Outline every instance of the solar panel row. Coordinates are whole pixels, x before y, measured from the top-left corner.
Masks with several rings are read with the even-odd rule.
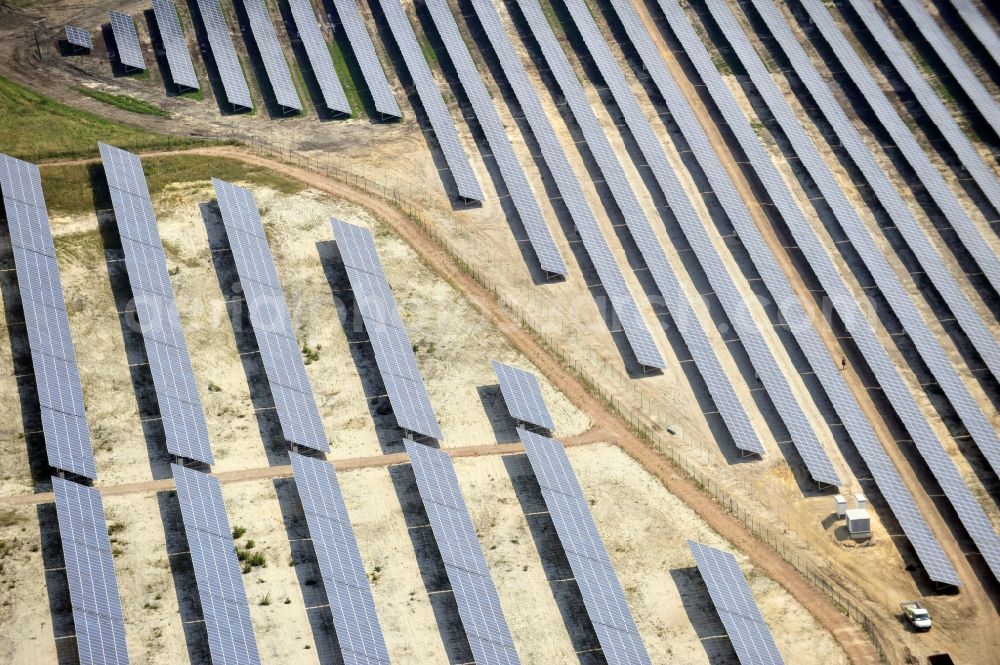
[[[451,585],[465,631],[477,665],[514,665],[520,663],[498,596],[457,479],[452,461],[446,452],[407,440],[404,443],[416,480],[419,493],[425,509]]]
[[[426,4],[432,18],[492,152],[518,215],[527,233],[530,244],[538,259],[542,270],[550,274],[567,275],[567,268],[545,221],[535,193],[530,186],[522,164],[515,153],[509,137],[470,53],[462,37],[446,0],[428,0]]]
[[[178,311],[168,276],[166,261],[141,163],[136,155],[102,143],[99,147],[125,257],[126,266],[156,393],[168,449],[172,454],[210,464],[214,463],[204,413]]]
[[[747,309],[747,304],[675,173],[650,124],[587,7],[581,0],[568,0],[567,7],[616,102],[645,159],[738,335],[759,378],[770,396],[811,476],[818,482],[836,486],[840,484],[840,479],[786,376]],[[742,238],[746,232],[750,244],[760,237],[756,226],[684,96],[659,59],[651,56],[656,50],[634,12],[618,2],[616,8],[637,47],[647,52],[646,61],[660,67],[656,81],[672,115],[708,179],[713,191]]]
[[[79,374],[38,167],[5,155],[0,155],[0,182],[14,257],[37,390],[47,457],[50,466],[93,479],[97,474]]]
[[[543,399],[540,386],[537,378],[533,373],[493,361],[492,366],[499,380],[501,391],[511,416],[518,421],[535,425],[550,431],[555,430],[555,425]]]
[[[953,462],[934,433],[916,401],[910,388],[879,341],[865,315],[837,271],[818,238],[805,227],[791,225],[796,240],[876,377],[923,457],[995,576],[1000,577],[1000,541],[983,509],[969,491]],[[781,127],[803,165],[811,174],[827,203],[841,222],[857,214],[835,182],[834,177],[801,126],[732,14],[724,7],[712,3],[707,6],[751,77],[755,87]]]
[[[651,662],[628,605],[622,588],[595,524],[587,501],[583,494],[562,444],[549,438],[519,428],[518,433],[538,482],[547,507],[576,580],[608,665],[639,665]]]
[[[732,554],[689,540],[688,544],[713,602],[742,665],[783,665],[783,660],[765,620],[753,597],[748,584],[735,558]]]
[[[950,2],[962,20],[989,54],[996,65],[1000,65],[1000,37],[991,29],[988,21],[971,0],[950,0]]]
[[[812,325],[794,323],[808,321],[808,317],[782,276],[773,255],[757,242],[748,244],[751,257],[776,300],[797,341],[878,486],[932,580],[940,583],[958,585],[957,573],[934,537],[902,480],[825,346]],[[848,306],[842,312],[844,316],[860,315],[830,258],[820,247],[794,197],[719,72],[713,60],[681,9],[675,2],[664,0],[660,5],[672,31],[693,63],[707,91],[757,174],[773,204],[785,220],[827,292],[833,295],[838,306]],[[654,78],[658,77],[659,66],[647,61],[646,66]],[[881,348],[870,333],[864,343]]]
[[[110,22],[114,36],[120,62],[125,66],[140,70],[145,70],[146,66],[133,19],[130,15],[114,11],[109,11]]]
[[[304,47],[314,75],[323,95],[324,102],[328,109],[336,113],[351,115],[352,111],[343,88],[334,68],[330,51],[320,29],[310,0],[289,0],[289,6],[295,23],[296,29]]]
[[[381,8],[403,58],[420,100],[456,184],[459,197],[469,201],[483,201],[483,194],[475,173],[458,137],[454,122],[450,115],[405,12],[399,0],[380,0]]]
[[[152,0],[153,8],[166,55],[172,81],[175,85],[194,90],[199,89],[199,84],[177,11],[174,0]]]
[[[360,67],[368,90],[372,97],[375,108],[382,116],[398,118],[402,115],[378,57],[355,0],[334,0],[334,6],[345,31],[355,57]]]
[[[172,470],[193,565],[198,592],[208,635],[209,647],[213,665],[259,665],[260,660],[248,604],[219,481],[213,476],[172,463]]]
[[[213,184],[246,301],[283,434],[289,442],[326,452],[330,449],[289,314],[284,294],[275,269],[271,252],[252,193],[248,190],[213,177]]]
[[[830,122],[841,143],[861,171],[954,315],[979,354],[995,376],[1000,376],[1000,347],[993,333],[982,320],[888,178],[875,161],[874,157],[799,43],[792,35],[777,9],[767,0],[754,0],[754,5],[818,105]],[[913,342],[966,428],[995,471],[1000,473],[1000,437],[964,383],[951,361],[887,262],[883,249],[858,217],[838,218],[853,247],[860,255]],[[1000,270],[1000,264],[994,255],[993,262]]]
[[[65,25],[65,33],[68,43],[74,46],[90,50],[94,47],[89,31],[75,26]]]
[[[84,664],[123,665],[129,663],[125,634],[124,620],[110,540],[100,491],[53,475],[52,481],[62,548],[65,562],[80,662]]]
[[[248,85],[231,36],[229,27],[223,14],[219,0],[196,0],[204,24],[214,60],[218,70],[228,102],[235,107],[253,109],[253,104]]]
[[[302,105],[292,80],[288,65],[264,0],[242,0],[249,21],[250,29],[278,104],[288,109],[302,110]]]
[[[371,233],[368,229],[331,219],[334,234],[359,308],[398,424],[405,430],[440,440],[443,436],[417,365],[413,349],[376,251]]]

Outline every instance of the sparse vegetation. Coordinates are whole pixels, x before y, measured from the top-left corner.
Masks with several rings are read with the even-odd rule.
[[[144,115],[150,115],[165,118],[171,116],[167,111],[157,106],[140,99],[121,94],[114,94],[86,88],[75,88],[76,91],[83,95],[114,107],[134,113]]]
[[[233,527],[232,534],[234,540],[238,539],[243,536],[246,532],[246,528],[238,525]]]
[[[7,509],[0,512],[0,527],[8,527],[16,525],[23,521],[23,519],[15,509]]]
[[[307,342],[302,348],[302,353],[305,359],[304,364],[308,365],[319,360],[320,356],[321,345],[318,345],[314,348],[310,347]]]
[[[261,606],[268,606],[272,604],[271,594],[268,592],[261,598],[258,604]]]
[[[211,381],[210,381],[208,385],[208,390],[211,392],[222,392],[222,388],[217,384]]]

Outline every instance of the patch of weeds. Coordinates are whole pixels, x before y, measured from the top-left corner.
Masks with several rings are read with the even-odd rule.
[[[210,381],[208,385],[208,390],[211,392],[222,392],[222,388],[218,385],[215,383]]]
[[[268,606],[272,604],[271,594],[268,592],[261,598],[258,604],[261,606]]]
[[[311,348],[307,343],[302,346],[302,353],[305,359],[304,364],[308,365],[319,360],[320,356],[321,345],[317,345],[315,349]]]
[[[76,91],[83,95],[108,105],[131,112],[143,115],[149,115],[166,118],[171,116],[168,112],[160,107],[140,99],[126,95],[109,93],[91,89],[77,87]]]
[[[246,528],[238,525],[233,527],[232,534],[233,539],[235,540],[243,536],[246,532]]]

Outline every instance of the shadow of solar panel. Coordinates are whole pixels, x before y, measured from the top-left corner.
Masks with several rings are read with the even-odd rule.
[[[515,664],[520,662],[492,579],[473,524],[459,486],[451,459],[446,452],[407,440],[404,443],[415,475],[419,492],[444,564],[476,663],[480,665],[503,664]]]
[[[155,389],[168,449],[172,454],[210,464],[214,463],[200,397],[174,296],[169,280],[166,262],[140,160],[136,155],[102,143],[99,147],[125,256],[125,261]]]
[[[89,31],[75,26],[65,25],[65,33],[68,43],[74,46],[90,50],[93,50],[93,43]]]
[[[114,36],[120,62],[128,67],[140,70],[145,70],[146,66],[133,19],[130,15],[113,11],[109,11],[110,22]]]
[[[551,431],[555,429],[555,425],[545,404],[537,377],[532,373],[493,361],[491,364],[499,380],[501,391],[510,413],[515,420],[533,424]]]
[[[199,89],[199,83],[195,72],[186,40],[183,32],[178,14],[173,0],[152,0],[153,8],[169,66],[171,79],[175,85],[194,90]]]
[[[767,625],[752,595],[748,584],[733,555],[689,540],[688,544],[714,604],[742,665],[783,665],[783,661]]]
[[[844,283],[818,238],[804,227],[791,226],[796,239],[871,369],[926,462],[995,576],[1000,577],[1000,541],[983,509],[969,491],[953,462],[936,436],[914,398],[910,387],[903,379],[868,323],[866,317]],[[770,108],[804,167],[808,169],[828,204],[843,226],[844,222],[859,223],[856,212],[836,183],[833,175],[800,125],[735,19],[725,8],[712,5],[710,9],[723,32],[751,77],[759,93]],[[894,285],[876,277],[881,287],[892,289]]]
[[[0,186],[10,234],[41,414],[47,459],[50,466],[92,479],[96,478],[96,468],[73,344],[38,167],[5,155],[0,155]]]
[[[355,536],[333,466],[326,462],[294,453],[290,454],[297,489],[302,503],[330,606],[345,665],[389,664],[390,660],[377,614],[368,579]]]
[[[343,88],[336,74],[329,49],[320,29],[310,0],[289,0],[289,5],[298,33],[306,52],[314,76],[320,87],[327,108],[336,113],[351,115],[352,111]]]
[[[384,15],[404,60],[405,64],[455,182],[460,198],[469,201],[483,201],[482,191],[468,157],[458,137],[454,122],[448,111],[436,82],[424,57],[406,13],[398,0],[379,0]]]
[[[219,0],[196,0],[204,24],[214,60],[218,68],[228,102],[235,107],[253,109],[253,104],[248,85],[231,36],[230,30],[222,11]]]
[[[126,643],[123,613],[100,490],[54,476],[52,482],[72,607],[80,663],[100,663],[104,665],[126,665],[129,661]]]
[[[545,502],[579,588],[605,657],[610,665],[638,665],[651,662],[627,603],[623,590],[598,532],[588,505],[562,444],[552,439],[518,428],[518,434],[540,487]]]
[[[934,537],[892,462],[881,445],[867,417],[862,411],[815,329],[808,325],[793,325],[791,330],[883,495],[916,551],[932,580],[942,583],[958,585],[957,573]],[[692,61],[708,92],[764,186],[771,200],[784,218],[797,242],[819,274],[825,289],[839,298],[838,302],[853,304],[828,256],[821,251],[799,206],[717,69],[712,58],[682,11],[676,4],[665,1],[660,3],[671,29]],[[807,321],[808,317],[789,287],[775,258],[762,242],[745,242],[750,256],[787,321]],[[645,54],[643,63],[656,81],[660,76],[663,64]],[[632,5],[621,5],[615,0],[616,10],[626,14]],[[632,41],[643,41],[641,35]]]
[[[443,436],[417,365],[411,342],[398,312],[398,308],[390,290],[370,232],[366,229],[331,218],[332,228],[358,305],[398,424],[405,430],[440,440]]]
[[[402,115],[384,71],[376,53],[374,45],[366,28],[362,17],[354,0],[334,0],[334,5],[350,44],[354,55],[360,67],[367,87],[372,97],[376,110],[383,116],[398,118]]]
[[[277,101],[283,107],[302,111],[302,106],[296,90],[281,46],[278,40],[269,12],[263,0],[242,0],[247,13],[251,30]]]
[[[208,634],[212,662],[236,665],[255,665],[261,662],[259,656],[245,592],[220,485],[218,479],[205,473],[172,464],[183,523],[190,550],[199,595]]]
[[[230,246],[244,292],[254,330],[284,436],[293,443],[326,452],[330,448],[297,342],[285,299],[252,193],[248,190],[218,179],[212,178]]]

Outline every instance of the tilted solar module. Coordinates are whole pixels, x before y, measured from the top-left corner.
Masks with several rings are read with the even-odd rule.
[[[145,70],[146,66],[133,19],[130,15],[114,11],[109,11],[110,22],[114,36],[120,62],[129,67],[140,70]]]
[[[88,30],[66,24],[65,29],[65,33],[68,43],[74,46],[90,50],[92,50],[93,46],[92,38]]]
[[[499,380],[501,391],[511,416],[516,420],[533,424],[551,431],[556,428],[544,401],[538,379],[533,373],[493,361],[492,366]]]
[[[210,464],[214,463],[203,410],[178,310],[168,276],[166,261],[141,163],[136,155],[102,143],[99,147],[125,257],[125,261],[158,402],[168,450],[172,454]]]
[[[221,9],[220,0],[196,0],[205,27],[213,58],[216,64],[228,102],[233,106],[252,109],[253,105],[249,88],[231,36],[230,29]]]
[[[754,0],[754,4],[814,99],[830,122],[841,143],[861,171],[973,345],[996,378],[1000,376],[1000,347],[994,334],[980,317],[895,188],[875,161],[874,157],[799,43],[793,37],[777,9],[767,0]],[[838,218],[856,251],[860,254],[927,365],[963,423],[995,472],[1000,473],[1000,437],[988,418],[969,391],[949,357],[923,319],[916,306],[897,281],[881,247],[864,224]],[[1000,263],[994,255],[992,260],[1000,277]]]
[[[614,98],[652,173],[670,206],[740,340],[759,378],[791,436],[792,442],[814,481],[835,486],[840,484],[839,477],[800,401],[764,337],[749,313],[746,300],[694,208],[611,51],[582,0],[568,0],[567,7]],[[674,80],[667,74],[659,79],[658,84],[671,89],[663,92],[665,102],[708,180],[714,193],[741,237],[746,231],[751,242],[760,237],[755,224],[704,131]],[[637,23],[630,26],[634,36],[641,26]]]
[[[921,106],[997,213],[1000,213],[1000,181],[992,168],[988,166],[963,129],[959,127],[955,119],[927,80],[920,69],[874,7],[866,0],[849,0],[850,4],[870,33],[874,42],[883,52],[885,59],[896,71],[911,91],[917,103]],[[963,242],[970,242],[963,237]]]
[[[199,83],[194,68],[186,39],[184,35],[174,0],[153,0],[152,4],[157,24],[163,44],[172,80],[175,85],[194,90],[199,89]]]
[[[759,241],[747,244],[751,257],[765,281],[797,341],[878,486],[932,580],[944,584],[959,585],[957,573],[932,533],[897,471],[824,344],[785,280],[773,254]],[[664,0],[660,5],[674,34],[693,63],[707,90],[804,254],[845,319],[858,322],[855,340],[867,348],[881,348],[874,336],[864,323],[860,310],[843,283],[829,256],[822,250],[789,187],[771,160],[761,141],[721,76],[713,60],[684,13],[675,2]],[[648,54],[643,56],[647,70],[656,81],[661,75],[662,60],[658,62]],[[616,11],[630,11],[631,4],[621,5],[615,0]],[[879,356],[888,360],[883,351]]]
[[[1000,578],[1000,540],[989,519],[962,479],[953,461],[937,438],[913,396],[912,391],[879,341],[867,319],[816,236],[792,225],[798,243],[823,285],[841,318],[912,438],[920,454],[932,472],[995,577]],[[856,212],[838,186],[833,175],[793,113],[736,20],[727,8],[713,3],[707,6],[750,75],[755,87],[781,127],[803,165],[809,172],[827,203],[841,222],[856,217]],[[875,278],[880,285],[886,280]]]
[[[455,182],[459,196],[463,199],[471,201],[482,201],[484,196],[468,157],[458,137],[456,128],[417,40],[411,24],[399,0],[379,0],[384,15],[404,60],[405,64]]]
[[[37,390],[47,457],[50,466],[93,479],[97,474],[79,374],[38,167],[0,153],[0,183],[14,257]]]
[[[79,657],[81,664],[124,665],[129,662],[126,643],[124,620],[111,545],[100,490],[53,475],[52,484],[73,614]]]
[[[512,665],[520,663],[493,581],[465,501],[462,495],[452,461],[446,452],[408,440],[404,440],[421,499],[423,503],[452,588],[464,628],[477,665]]]
[[[285,297],[274,266],[273,259],[252,193],[228,182],[213,178],[213,184],[257,340],[284,436],[289,442],[326,452],[330,449],[289,314]]]
[[[752,594],[748,584],[735,558],[732,554],[689,540],[688,544],[707,589],[742,665],[783,665],[784,661],[762,614]]]
[[[538,259],[541,267],[546,273],[567,275],[567,267],[556,245],[550,230],[545,221],[535,193],[530,186],[521,162],[515,153],[510,139],[469,51],[462,37],[446,0],[427,0],[426,4],[437,29],[492,152],[518,215],[526,230],[530,244]]]
[[[400,316],[375,248],[371,232],[367,229],[331,218],[332,228],[359,308],[397,421],[403,429],[439,440],[443,437],[416,361],[408,334]]]
[[[972,32],[980,43],[987,51],[996,65],[1000,66],[1000,37],[992,30],[988,21],[979,11],[971,0],[949,0],[951,4],[962,20]]]
[[[320,29],[310,0],[289,0],[289,5],[297,31],[304,47],[314,75],[318,83],[323,96],[324,102],[328,109],[336,113],[351,115],[352,111],[343,88],[334,68],[330,51]]]
[[[219,481],[214,476],[172,463],[173,476],[176,482],[176,491],[194,570],[196,583],[208,635],[209,647],[213,665],[260,665],[260,660],[247,599]]]
[[[402,115],[366,27],[355,0],[334,0],[334,6],[345,31],[355,57],[360,67],[367,87],[372,97],[375,108],[382,116],[398,118]]]
[[[266,72],[277,101],[281,106],[301,111],[302,105],[292,80],[290,71],[268,10],[263,0],[242,0],[249,21],[250,27]]]
[[[599,534],[588,504],[562,445],[554,440],[519,428],[518,433],[538,482],[548,510],[576,580],[608,665],[638,665],[651,662],[628,605],[621,585]]]
[[[356,539],[333,466],[327,462],[291,452],[290,456],[296,485],[303,507],[334,622],[345,665],[361,665],[388,664],[390,661],[368,580]]]

